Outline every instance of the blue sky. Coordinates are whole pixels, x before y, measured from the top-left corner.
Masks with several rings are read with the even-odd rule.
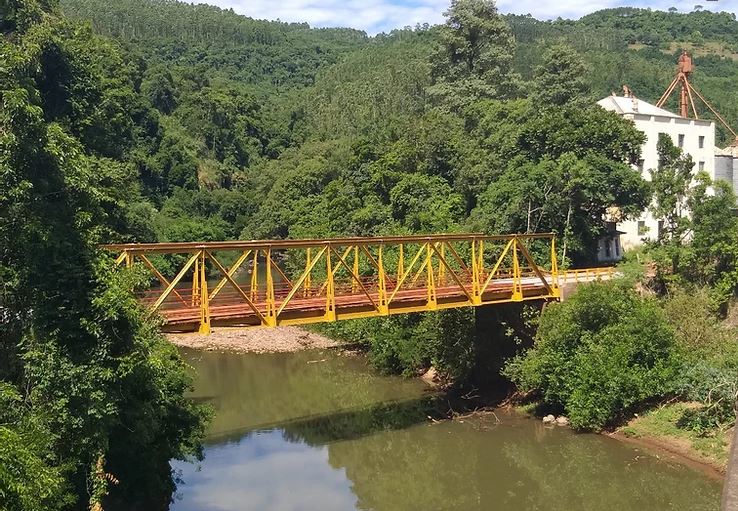
[[[194,0],[233,9],[238,13],[261,19],[280,19],[284,21],[305,21],[316,27],[335,26],[346,26],[364,30],[372,34],[418,23],[440,23],[450,0]],[[497,0],[500,11],[532,15],[542,20],[559,17],[576,18],[599,9],[626,5],[666,10],[673,6],[682,11],[690,11],[698,4],[710,9],[738,12],[738,0],[720,0],[713,2],[702,0],[552,0]]]

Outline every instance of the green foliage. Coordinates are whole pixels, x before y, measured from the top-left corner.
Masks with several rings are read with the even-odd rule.
[[[405,315],[394,318],[387,318],[347,321],[321,326],[321,330],[346,341],[362,344],[370,349],[369,353],[372,364],[382,372],[415,375],[433,366],[441,376],[457,385],[463,385],[467,383],[475,363],[474,330],[474,310],[469,308],[444,310],[436,313],[426,313]]]
[[[445,14],[447,22],[438,29],[438,44],[431,59],[433,83],[428,92],[440,103],[452,110],[458,110],[471,102],[483,99],[504,98],[514,95],[518,86],[517,77],[512,71],[514,39],[508,26],[499,15],[494,0],[453,0]]]
[[[685,213],[694,164],[689,155],[684,155],[680,149],[674,145],[671,139],[668,135],[661,133],[658,138],[657,149],[659,155],[658,168],[650,170],[652,179],[652,187],[654,194],[654,203],[652,210],[654,217],[664,219],[664,229],[659,234],[661,242],[677,244],[681,242],[687,227],[688,220]]]
[[[61,509],[69,502],[60,468],[50,465],[51,440],[53,436],[39,417],[33,415],[24,405],[20,395],[12,384],[0,382],[0,506],[9,511],[36,511]]]
[[[547,307],[542,315],[533,348],[510,362],[504,372],[524,391],[536,390],[540,392],[543,403],[550,407],[563,409],[570,418],[574,427],[582,429],[599,429],[615,421],[625,410],[669,393],[680,366],[680,360],[673,332],[656,302],[639,298],[627,284],[613,282],[584,285],[571,297],[563,303]]]
[[[581,108],[567,107],[539,110],[526,101],[480,104],[475,111],[478,124],[472,133],[494,155],[490,160],[494,162],[507,162],[483,178],[487,183],[471,216],[475,229],[491,232],[535,232],[552,231],[563,235],[564,254],[573,252],[576,259],[592,258],[589,252],[605,228],[604,216],[610,206],[617,205],[625,217],[633,217],[639,214],[648,202],[647,188],[639,173],[625,163],[635,159],[643,139],[642,134],[613,114],[597,107]]]
[[[532,99],[539,107],[572,105],[573,106],[586,106],[592,103],[591,91],[587,76],[590,72],[581,56],[570,46],[559,44],[548,48],[544,54],[542,64],[536,68],[533,86]]]
[[[676,288],[663,304],[668,321],[673,325],[678,343],[685,360],[684,367],[676,381],[677,392],[682,398],[700,404],[684,411],[678,422],[680,427],[705,435],[710,434],[717,428],[730,428],[735,422],[734,406],[738,397],[738,343],[736,339],[736,329],[720,322],[714,293],[708,288],[686,289]]]
[[[81,509],[104,500],[108,509],[149,509],[167,504],[174,486],[169,459],[198,456],[206,412],[183,397],[191,382],[177,353],[157,332],[129,291],[134,283],[131,276],[113,272],[111,259],[98,250],[97,243],[127,235],[127,203],[138,198],[137,184],[128,164],[119,160],[136,144],[135,95],[126,82],[124,65],[115,79],[108,74],[103,59],[120,68],[122,60],[112,45],[97,46],[98,39],[87,30],[77,30],[50,15],[0,43],[6,63],[0,75],[0,189],[0,229],[2,290],[0,323],[2,387],[0,477],[8,508]],[[104,472],[113,472],[120,484],[110,486]],[[21,408],[15,415],[5,410],[5,404]]]

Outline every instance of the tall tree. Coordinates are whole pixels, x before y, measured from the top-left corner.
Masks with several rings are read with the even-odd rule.
[[[687,203],[694,164],[690,155],[683,154],[682,150],[674,145],[670,136],[662,133],[658,137],[657,148],[659,157],[657,169],[650,169],[654,198],[653,215],[663,221],[663,229],[658,233],[658,241],[663,244],[681,244],[689,227],[689,220],[686,214],[687,208]]]
[[[23,30],[5,34],[0,40],[0,52],[7,58],[0,74],[0,253],[0,401],[0,509],[87,509],[105,502],[105,509],[163,509],[167,506],[175,484],[168,460],[199,455],[204,413],[200,407],[183,398],[191,382],[174,348],[157,333],[155,323],[148,321],[127,289],[136,279],[112,271],[112,259],[97,248],[98,243],[111,238],[123,204],[119,194],[129,193],[126,165],[98,156],[92,140],[76,127],[90,125],[102,109],[83,108],[108,93],[109,82],[90,65],[97,43],[89,32],[59,21],[45,3],[25,0],[15,2],[15,17],[23,22]],[[129,125],[128,112],[114,103],[106,105],[109,114]],[[37,474],[50,484],[47,490],[38,493]],[[81,83],[85,86],[59,89],[48,84]],[[5,410],[7,402],[19,410]]]
[[[569,105],[574,106],[584,106],[592,102],[591,89],[587,79],[588,69],[582,57],[570,46],[563,44],[558,44],[548,48],[543,55],[543,62],[536,69],[533,85],[532,98],[540,107]]]
[[[502,99],[514,95],[518,85],[518,78],[512,69],[514,46],[514,39],[511,30],[499,13],[493,0],[453,0],[449,9],[445,12],[446,22],[439,29],[437,46],[431,59],[433,83],[428,92],[442,105],[452,110],[457,110],[476,100],[495,98]]]

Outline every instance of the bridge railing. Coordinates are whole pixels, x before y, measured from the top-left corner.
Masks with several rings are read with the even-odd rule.
[[[139,298],[150,310],[160,312],[169,330],[196,330],[209,333],[212,323],[223,325],[268,326],[309,323],[527,300],[554,299],[559,297],[559,275],[554,234],[491,236],[480,234],[447,234],[374,238],[343,238],[316,240],[285,240],[105,245],[105,249],[118,253],[117,263],[128,267],[139,266],[149,271],[154,282],[150,288],[137,291]]]
[[[560,285],[565,285],[573,283],[583,283],[598,280],[609,280],[613,278],[618,274],[614,267],[593,267],[595,268],[577,269],[568,269],[560,273],[559,278]]]

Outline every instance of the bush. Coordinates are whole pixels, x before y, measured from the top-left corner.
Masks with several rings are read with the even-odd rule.
[[[539,391],[544,405],[562,409],[569,415],[572,425],[578,429],[597,430],[615,421],[624,410],[671,392],[680,366],[680,359],[673,332],[656,302],[640,298],[626,282],[608,282],[584,285],[567,301],[547,307],[543,312],[533,348],[509,362],[503,372],[523,391]]]
[[[388,317],[339,322],[320,326],[319,330],[331,336],[350,342],[360,343],[369,349],[369,357],[373,366],[383,372],[410,376],[434,366],[441,376],[459,384],[465,383],[470,376],[475,360],[474,337],[475,320],[473,308],[463,308]]]

